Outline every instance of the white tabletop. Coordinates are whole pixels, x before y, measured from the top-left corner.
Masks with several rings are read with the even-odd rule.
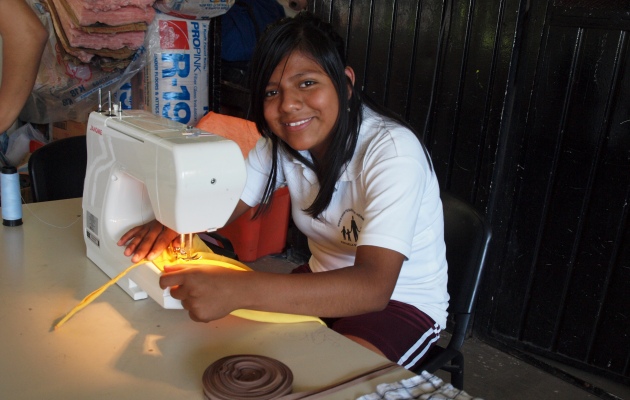
[[[57,398],[72,399],[203,399],[201,378],[206,367],[219,358],[235,354],[261,354],[283,361],[294,374],[293,392],[299,392],[328,386],[385,364],[387,360],[367,350],[317,323],[283,324],[258,323],[230,316],[207,324],[192,322],[184,310],[166,310],[150,299],[134,301],[115,284],[56,331],[52,331],[53,324],[88,294],[108,281],[108,277],[86,257],[82,235],[81,198],[24,205],[22,227],[0,226],[0,393],[11,393],[11,399]],[[341,390],[328,398],[349,399],[372,392],[378,383],[396,381],[414,375],[400,368],[373,380]]]

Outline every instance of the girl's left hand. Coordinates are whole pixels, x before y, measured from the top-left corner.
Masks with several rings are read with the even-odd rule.
[[[160,278],[160,286],[163,290],[170,286],[170,292],[172,297],[181,301],[182,305],[189,313],[191,319],[198,322],[208,322],[222,318],[238,308],[238,292],[232,289],[237,287],[236,281],[241,271],[236,271],[214,266],[188,266],[177,265],[165,267],[164,272]]]

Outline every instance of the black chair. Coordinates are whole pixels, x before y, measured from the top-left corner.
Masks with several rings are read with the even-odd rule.
[[[419,373],[424,370],[433,373],[440,369],[450,373],[453,386],[459,389],[463,389],[464,372],[464,357],[460,350],[467,335],[472,314],[491,236],[491,230],[482,217],[471,205],[447,192],[441,191],[441,197],[444,211],[446,255],[448,266],[448,291],[450,296],[448,325],[447,329],[452,335],[446,347],[435,345],[430,351],[423,364],[415,368],[414,372]]]
[[[87,157],[86,136],[82,135],[53,141],[39,148],[32,153],[28,162],[28,169],[31,182],[31,192],[33,202],[51,201],[71,198],[82,197],[87,163]]]

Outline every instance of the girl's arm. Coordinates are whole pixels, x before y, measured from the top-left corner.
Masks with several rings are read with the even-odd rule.
[[[328,317],[338,317],[356,315],[381,310],[386,307],[392,293],[405,257],[392,250],[374,246],[358,246],[355,265],[349,267],[327,272],[300,274],[280,274],[257,272],[244,272],[228,270],[220,267],[193,267],[182,269],[172,268],[162,275],[160,282],[162,288],[171,287],[171,296],[181,300],[193,320],[206,322],[220,318],[237,309],[246,309]]]

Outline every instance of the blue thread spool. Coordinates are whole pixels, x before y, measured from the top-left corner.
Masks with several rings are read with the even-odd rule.
[[[16,168],[11,166],[2,166],[1,185],[1,192],[3,225],[8,226],[17,226],[22,225],[22,207],[20,189],[19,175]]]

